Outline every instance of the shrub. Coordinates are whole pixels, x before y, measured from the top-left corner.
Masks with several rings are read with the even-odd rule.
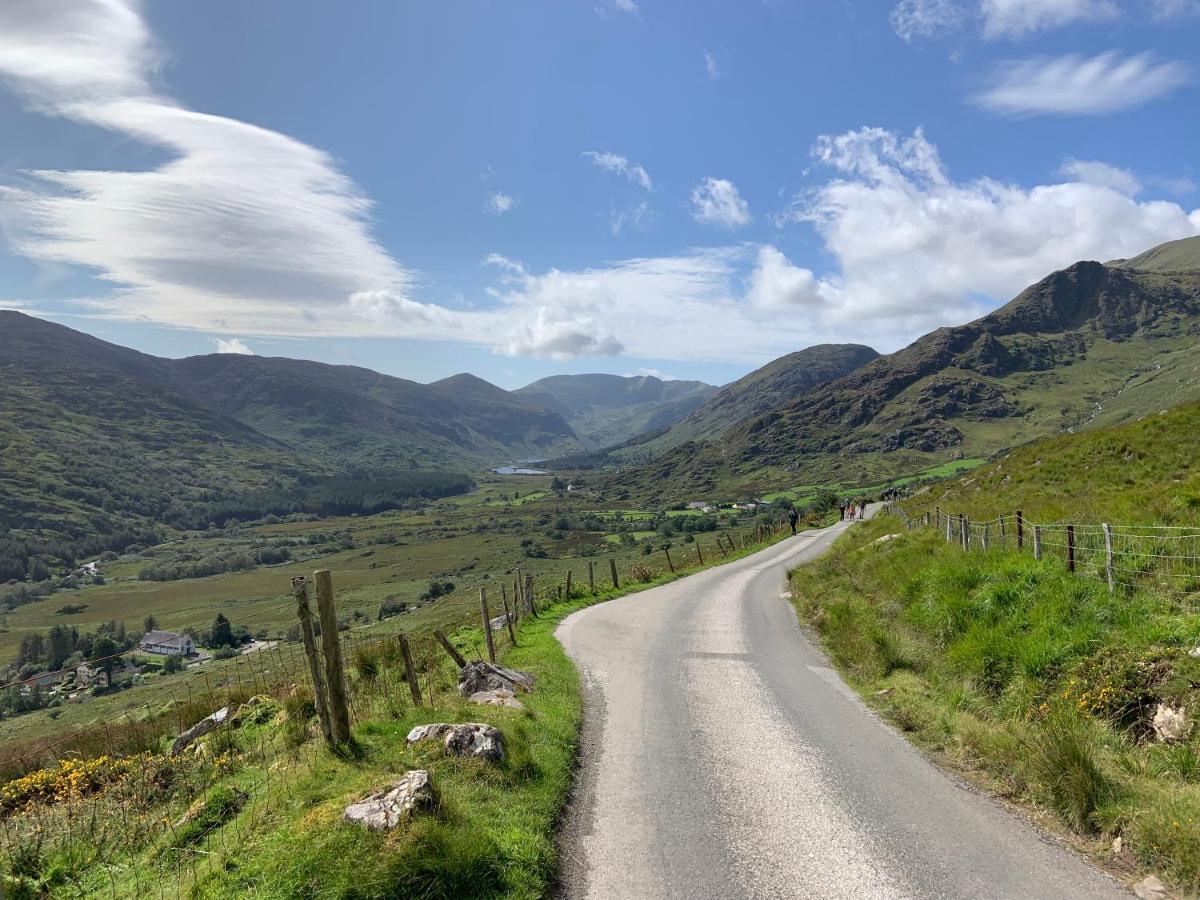
[[[1086,723],[1067,709],[1051,710],[1041,728],[1034,729],[1028,741],[1028,762],[1036,783],[1045,795],[1046,802],[1078,832],[1087,834],[1095,831],[1093,815],[1100,806],[1113,796],[1113,787],[1101,769],[1097,753],[1099,742]]]
[[[657,571],[648,566],[643,564],[638,564],[633,566],[630,572],[630,579],[635,582],[640,583],[647,583],[654,580],[657,576]]]

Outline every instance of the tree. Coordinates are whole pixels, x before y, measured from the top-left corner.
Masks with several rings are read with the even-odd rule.
[[[230,622],[223,614],[218,613],[212,626],[209,644],[210,648],[218,648],[224,646],[235,647],[236,643]]]
[[[106,636],[102,636],[93,641],[90,659],[98,664],[100,668],[105,674],[106,684],[112,686],[112,672],[116,662],[115,658],[118,648],[114,640]]]
[[[169,654],[163,662],[162,671],[165,674],[172,674],[181,671],[184,667],[183,658],[178,654]]]
[[[70,629],[61,625],[51,627],[47,635],[47,664],[49,669],[54,670],[62,668],[66,660],[75,649],[73,637]]]
[[[145,634],[158,629],[158,623],[156,617],[152,614],[146,616],[143,622],[143,629]]]

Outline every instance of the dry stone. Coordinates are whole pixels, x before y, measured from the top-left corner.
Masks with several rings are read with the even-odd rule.
[[[172,757],[176,756],[189,746],[193,741],[207,734],[226,722],[230,712],[229,707],[223,707],[211,715],[201,720],[177,736],[171,747],[169,755]]]
[[[498,689],[490,691],[483,691],[472,694],[469,698],[471,702],[482,705],[501,706],[516,709],[525,709],[524,705],[516,698],[514,692],[504,689]]]
[[[344,814],[345,821],[363,825],[369,829],[382,831],[397,827],[403,820],[434,805],[434,794],[428,772],[424,770],[409,770],[401,779],[386,790],[374,793],[346,807]]]
[[[480,692],[502,690],[532,692],[534,684],[533,675],[482,661],[472,661],[461,669],[458,682],[458,691],[464,698]]]
[[[441,740],[447,753],[458,756],[469,756],[483,759],[493,762],[502,762],[505,757],[505,752],[503,736],[497,729],[489,725],[480,723],[434,723],[413,728],[407,737],[407,742],[411,744],[426,740]]]
[[[1150,875],[1133,886],[1134,895],[1142,900],[1168,900],[1169,896],[1163,883],[1154,875]]]
[[[1191,724],[1185,708],[1176,708],[1160,703],[1156,709],[1152,724],[1155,734],[1160,741],[1167,742],[1174,742],[1186,739],[1191,731]]]

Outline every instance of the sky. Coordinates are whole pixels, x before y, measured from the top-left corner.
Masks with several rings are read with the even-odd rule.
[[[1004,303],[1029,284],[1080,259],[1110,260],[1200,232],[1200,0],[497,0],[388,3],[274,0],[4,0],[0,5],[0,308],[19,309],[158,356],[237,351],[357,365],[424,382],[467,370],[509,389],[550,374],[597,372],[728,382],[780,355],[821,342],[859,342],[889,353],[935,327],[966,322]]]

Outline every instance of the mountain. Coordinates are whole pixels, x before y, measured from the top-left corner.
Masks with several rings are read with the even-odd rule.
[[[464,374],[426,385],[351,366],[335,366],[301,360],[227,354],[215,354],[168,362],[178,386],[187,396],[268,436],[339,465],[366,468],[439,468],[535,458],[580,448],[580,443],[562,418],[475,377]]]
[[[755,487],[836,480],[864,482],[916,471],[953,458],[980,457],[1039,438],[1095,425],[1117,424],[1200,396],[1200,237],[1155,248],[1133,259],[1114,263],[1080,262],[1046,277],[991,314],[964,326],[938,329],[899,351],[725,431],[716,442],[683,444],[643,468],[616,476],[611,486],[664,500],[720,491],[745,492]]]
[[[665,380],[650,376],[627,377],[604,374],[550,375],[514,392],[518,397],[540,405],[561,415],[590,449],[618,444],[644,432],[662,429],[689,415],[717,392],[717,388],[699,381]]]
[[[689,441],[704,441],[718,436],[731,426],[780,406],[820,385],[844,376],[877,358],[879,354],[870,347],[854,344],[822,344],[791,353],[775,360],[721,389],[694,412],[675,424],[660,436],[640,446],[638,452],[659,452]]]
[[[68,559],[118,543],[142,542],[174,508],[281,488],[357,470],[375,473],[465,468],[583,449],[563,417],[471,376],[457,376],[427,386],[358,368],[288,359],[233,355],[209,355],[176,360],[158,358],[114,345],[59,325],[9,310],[0,315],[0,541],[36,543],[39,555]]]

